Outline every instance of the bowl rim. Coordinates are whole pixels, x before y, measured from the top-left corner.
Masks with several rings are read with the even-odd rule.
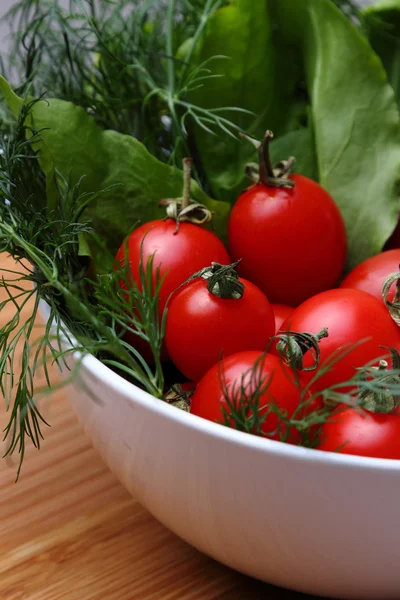
[[[357,467],[363,470],[376,470],[390,472],[400,472],[400,460],[367,457],[330,452],[288,444],[283,442],[257,436],[233,429],[181,410],[159,399],[125,379],[113,371],[94,356],[89,354],[82,356],[78,350],[74,355],[75,359],[81,361],[81,366],[87,371],[91,378],[97,380],[112,388],[115,392],[123,395],[132,405],[139,404],[147,410],[160,415],[169,420],[181,424],[190,429],[204,433],[214,438],[222,439],[238,446],[245,446],[262,453],[277,455],[301,462],[306,462],[330,465],[340,465],[351,469]]]

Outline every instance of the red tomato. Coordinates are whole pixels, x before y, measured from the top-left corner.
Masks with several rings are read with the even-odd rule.
[[[223,244],[215,234],[200,226],[184,222],[180,224],[178,233],[174,235],[176,228],[175,221],[168,219],[167,221],[157,220],[144,224],[132,232],[128,240],[128,258],[132,274],[136,282],[140,287],[139,266],[141,247],[143,241],[143,260],[145,265],[150,256],[155,253],[153,281],[155,281],[155,270],[160,265],[160,275],[165,277],[160,296],[160,312],[163,310],[169,295],[194,273],[209,265],[214,261],[223,264],[231,264],[230,258]],[[121,245],[116,257],[118,261],[124,261],[124,245]]]
[[[141,290],[139,270],[139,263],[142,243],[144,267],[153,253],[156,253],[153,265],[153,284],[155,284],[157,267],[160,267],[160,275],[165,277],[161,290],[159,308],[161,314],[171,293],[195,272],[210,264],[214,261],[223,264],[231,264],[230,258],[223,244],[216,235],[200,226],[184,222],[180,224],[178,233],[174,235],[176,228],[175,220],[157,220],[144,224],[132,232],[128,239],[128,260],[133,277]],[[126,338],[141,354],[148,363],[154,362],[149,345],[134,334],[127,334]],[[125,257],[125,247],[123,243],[117,253],[116,260],[122,263]],[[162,360],[167,360],[168,356],[164,345],[162,352]]]
[[[352,270],[342,282],[340,288],[350,288],[362,290],[371,294],[382,300],[382,286],[385,279],[391,274],[399,271],[400,257],[400,249],[393,249],[381,253],[366,260]],[[395,286],[394,283],[387,298],[392,302],[395,292]]]
[[[339,279],[345,263],[347,246],[345,226],[340,211],[332,198],[320,185],[304,176],[295,174],[290,178],[296,183],[292,189],[272,187],[259,183],[246,190],[238,199],[231,212],[228,226],[229,250],[233,260],[243,259],[238,268],[239,274],[256,284],[267,296],[271,302],[296,306],[313,295],[334,286]]]
[[[328,388],[338,383],[347,381],[356,374],[356,369],[361,367],[374,360],[389,353],[380,346],[391,346],[400,351],[400,330],[390,316],[384,304],[379,300],[366,292],[350,289],[336,289],[321,293],[308,300],[298,307],[281,328],[281,331],[290,330],[298,332],[306,332],[317,333],[325,327],[328,327],[328,337],[320,340],[321,366],[332,355],[336,356],[352,345],[368,337],[368,340],[359,345],[334,363],[328,372],[320,377],[312,387],[317,390]],[[311,352],[306,352],[304,359],[305,366],[310,366],[312,361]],[[303,374],[309,379],[315,376],[316,371],[310,371]]]
[[[281,326],[293,313],[295,309],[292,307],[281,304],[273,304],[272,306],[274,314],[275,320],[275,334],[279,331]]]
[[[333,415],[331,419],[323,425],[321,432],[321,442],[317,449],[327,451],[337,451],[344,454],[381,458],[400,459],[400,413],[391,413],[387,414],[361,413],[343,404],[343,412]]]
[[[170,358],[179,370],[190,380],[197,381],[223,356],[227,356],[243,350],[265,350],[270,338],[275,333],[273,309],[265,296],[254,284],[245,280],[240,280],[245,286],[242,299],[226,299],[217,297],[207,290],[207,280],[197,279],[186,286],[172,297],[168,312],[165,341]]]
[[[251,351],[247,351],[232,355],[212,367],[200,381],[192,398],[191,413],[214,422],[223,422],[223,414],[222,407],[227,405],[221,386],[221,374],[223,374],[223,380],[227,387],[229,400],[233,402],[236,395],[243,383],[248,394],[245,395],[245,401],[250,402],[251,394],[255,392],[257,378],[264,385],[270,380],[268,388],[261,394],[258,405],[259,413],[263,413],[268,405],[275,403],[291,417],[298,407],[301,397],[301,392],[293,380],[293,372],[274,355]],[[278,416],[271,411],[262,424],[262,432],[266,435],[273,433],[272,439],[279,440],[289,434],[289,441],[297,441],[299,437],[298,431],[293,426],[288,433],[285,424],[279,421]],[[313,401],[300,412],[302,416],[320,406],[319,402]],[[259,360],[258,377],[250,377]],[[307,393],[306,398],[311,397]]]

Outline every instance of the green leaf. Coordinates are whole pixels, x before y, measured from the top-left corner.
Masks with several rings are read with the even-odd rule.
[[[275,35],[265,2],[250,0],[235,0],[227,6],[221,8],[210,18],[197,50],[196,59],[199,65],[207,61],[206,66],[210,71],[210,75],[222,75],[205,81],[202,87],[193,92],[191,99],[194,103],[206,108],[235,106],[252,112],[255,116],[226,111],[226,116],[255,138],[262,139],[266,128],[272,129],[276,135],[284,131],[284,125],[288,118],[288,112],[293,103],[298,65],[288,49],[283,56],[275,43]],[[244,163],[254,159],[254,149],[250,144],[221,135],[214,136],[196,126],[193,135],[201,164],[214,195],[219,198],[233,202],[246,184],[244,173]]]
[[[144,222],[164,216],[165,212],[157,206],[160,199],[182,196],[183,174],[180,170],[162,163],[149,153],[143,144],[133,137],[110,130],[102,130],[85,110],[69,102],[55,99],[37,102],[34,106],[30,125],[41,132],[42,141],[34,147],[39,153],[41,166],[46,176],[48,208],[53,208],[59,199],[55,175],[57,171],[74,185],[83,177],[80,192],[95,192],[106,190],[89,203],[83,214],[90,219],[97,234],[110,252],[114,253],[135,224],[139,221]],[[212,200],[193,179],[191,185],[191,197],[215,212],[212,226],[217,234],[224,236],[229,208],[228,204]],[[3,78],[0,82],[0,89],[14,112],[21,102]],[[87,246],[81,241],[82,252],[87,254]],[[110,186],[116,187],[107,191]]]
[[[5,100],[15,119],[17,119],[20,109],[22,105],[23,101],[12,89],[8,82],[0,74],[0,90],[3,95]]]
[[[304,128],[292,131],[278,138],[271,143],[270,148],[271,163],[275,164],[282,160],[286,159],[290,156],[296,156],[296,161],[293,172],[302,174],[318,182],[318,175],[317,158],[315,154],[314,142],[312,132],[307,128]]]
[[[346,223],[349,243],[348,268],[352,267],[379,251],[395,226],[398,209],[398,185],[400,177],[400,121],[393,90],[387,82],[386,74],[381,62],[366,40],[343,14],[328,0],[271,0],[269,4],[274,10],[283,52],[286,46],[294,47],[303,58],[304,74],[310,99],[310,124],[312,128],[317,159],[319,181],[333,196],[340,208]]]
[[[364,22],[364,26],[371,44],[375,51],[380,57],[386,70],[390,82],[395,92],[398,104],[400,104],[400,0],[383,0],[363,10]]]
[[[226,54],[231,58],[218,66],[217,61],[211,63],[212,74],[224,71],[224,77],[206,82],[196,94],[196,102],[208,107],[217,100],[221,106],[231,104],[254,111],[259,117],[246,122],[249,133],[260,140],[266,128],[272,129],[277,137],[270,148],[274,162],[293,154],[298,161],[295,169],[320,182],[334,197],[345,219],[349,242],[348,269],[379,251],[395,226],[398,210],[397,185],[400,177],[400,121],[393,94],[381,63],[366,40],[330,0],[282,0],[256,3],[238,0],[214,14],[203,38],[200,57],[203,61],[215,54]],[[242,174],[245,162],[255,158],[251,144],[231,140],[228,136],[219,139],[196,129],[196,140],[201,162],[214,194],[232,202],[246,184]],[[236,121],[245,128],[246,116]],[[303,95],[297,91],[306,85]]]

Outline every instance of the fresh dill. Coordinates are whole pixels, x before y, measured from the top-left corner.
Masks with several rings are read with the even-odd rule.
[[[204,2],[145,0],[126,0],[116,3],[108,0],[98,3],[88,0],[72,0],[67,10],[56,0],[19,0],[4,18],[14,33],[10,56],[3,68],[4,75],[15,82],[17,92],[23,94],[29,86],[30,93],[37,97],[45,93],[52,97],[67,100],[85,108],[102,127],[130,135],[144,142],[151,153],[162,161],[180,165],[183,157],[197,154],[187,136],[187,126],[190,121],[208,131],[232,134],[240,129],[229,117],[234,111],[247,112],[235,107],[218,107],[206,109],[193,103],[190,94],[196,87],[203,86],[212,75],[208,63],[193,66],[192,59],[198,40],[211,15],[224,4],[223,0],[208,0]]]
[[[4,290],[5,298],[0,304],[0,310],[11,304],[15,312],[14,317],[0,329],[0,388],[10,412],[10,421],[4,432],[8,455],[18,450],[21,465],[24,457],[27,437],[38,448],[42,437],[41,427],[45,422],[39,411],[34,383],[35,375],[43,369],[48,389],[53,389],[49,368],[53,362],[68,370],[68,354],[74,350],[103,357],[105,363],[125,374],[155,396],[161,398],[164,391],[163,373],[160,362],[160,355],[165,319],[158,316],[158,296],[162,280],[156,272],[156,285],[152,285],[153,258],[140,267],[142,278],[142,290],[132,282],[129,273],[129,265],[117,267],[112,274],[93,280],[88,276],[88,258],[80,256],[80,237],[94,235],[89,223],[80,219],[82,210],[97,194],[79,193],[79,184],[73,187],[58,176],[59,202],[50,215],[45,204],[45,184],[38,161],[31,144],[40,139],[40,132],[30,131],[30,142],[26,140],[26,120],[35,102],[24,104],[14,130],[0,138],[0,250],[9,253],[17,262],[15,270],[3,271],[0,286]],[[155,366],[153,371],[136,350],[122,338],[127,329],[147,343],[154,355]],[[48,305],[48,321],[39,339],[35,326],[41,300]],[[28,302],[32,303],[31,313],[25,321],[22,312]],[[124,281],[130,292],[122,291],[120,281]]]

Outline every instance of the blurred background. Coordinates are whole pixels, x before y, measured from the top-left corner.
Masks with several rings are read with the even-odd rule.
[[[8,42],[7,44],[8,32],[7,26],[4,22],[0,22],[0,52],[2,53],[7,50]],[[0,20],[4,16],[15,3],[15,0],[0,0]],[[68,6],[70,0],[61,0],[61,5]]]
[[[0,53],[7,51],[7,40],[8,34],[7,27],[5,23],[0,23]],[[0,0],[0,18],[3,17],[12,6],[16,0]],[[367,5],[373,3],[374,0],[357,0],[357,3],[361,5]],[[68,6],[70,0],[59,0],[62,5]]]

